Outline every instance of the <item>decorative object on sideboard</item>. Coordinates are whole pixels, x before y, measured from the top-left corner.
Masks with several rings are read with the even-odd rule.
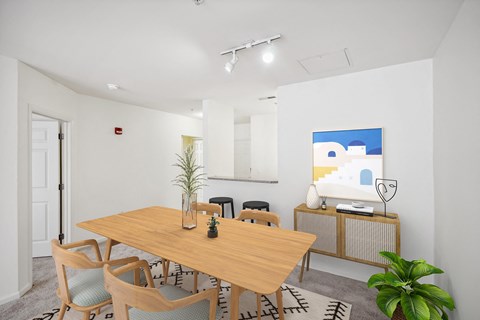
[[[389,179],[382,179],[378,178],[375,180],[375,184],[376,190],[379,196],[383,202],[384,204],[384,216],[387,217],[386,203],[390,201],[396,195],[398,183],[397,180]]]
[[[326,210],[327,208],[326,199],[327,201],[327,196],[323,195],[320,196],[320,197],[322,201],[321,204],[321,208],[322,210]]]
[[[311,183],[307,193],[306,202],[307,207],[311,209],[316,209],[320,208],[320,198],[317,191],[315,184]]]
[[[209,238],[214,238],[218,237],[218,230],[217,225],[221,224],[220,223],[215,217],[216,216],[212,216],[208,221],[207,224],[208,228],[208,232],[207,234]]]
[[[357,208],[364,208],[365,206],[364,202],[358,201],[352,201],[352,207]]]
[[[360,215],[373,217],[374,213],[374,208],[372,207],[364,207],[366,206],[360,207],[356,207],[352,205],[344,204],[337,204],[336,209],[337,212],[343,213]]]
[[[194,229],[197,225],[197,211],[196,209],[197,193],[204,185],[205,175],[202,171],[203,167],[197,164],[195,159],[193,146],[189,146],[183,150],[183,155],[176,154],[177,158],[177,162],[173,165],[180,168],[181,172],[172,182],[183,190],[182,199],[182,227],[185,229]]]
[[[443,270],[428,264],[423,260],[417,260],[409,261],[405,260],[395,253],[386,251],[378,253],[390,262],[388,267],[391,271],[375,274],[371,276],[368,282],[368,288],[376,287],[379,290],[376,301],[378,307],[385,315],[392,319],[421,320],[441,319],[448,320],[448,316],[444,308],[451,310],[455,309],[455,304],[453,299],[447,292],[436,286],[431,284],[422,284],[417,280],[425,276],[444,273]]]

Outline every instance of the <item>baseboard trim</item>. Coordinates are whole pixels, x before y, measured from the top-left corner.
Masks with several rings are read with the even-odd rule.
[[[0,298],[0,305],[2,305],[20,298],[22,296],[28,291],[32,288],[32,283],[27,283],[22,289],[18,291]]]
[[[32,288],[32,283],[27,283],[19,292],[19,297],[21,297],[22,296]]]

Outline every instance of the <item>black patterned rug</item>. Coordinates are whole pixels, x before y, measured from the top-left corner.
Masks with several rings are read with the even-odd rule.
[[[350,317],[351,305],[347,303],[320,295],[288,284],[283,284],[282,289],[285,318],[287,320],[348,320]],[[178,286],[190,291],[193,289],[193,272],[191,269],[172,263],[169,270],[168,279],[169,284]],[[240,307],[239,320],[257,319],[256,294],[249,291],[244,291],[240,297]],[[279,319],[278,312],[276,305],[276,297],[274,293],[273,295],[262,296],[262,312],[261,316],[262,320],[274,320]],[[230,299],[230,286],[227,282],[222,282],[219,298],[219,304],[224,312],[223,319],[229,319]],[[163,284],[163,279],[161,265],[161,261],[157,261],[151,264],[152,274],[157,287]],[[216,279],[200,273],[198,281],[198,289],[202,290],[216,286]],[[102,308],[100,315],[90,314],[90,320],[111,319],[115,319],[111,305]],[[50,320],[57,319],[59,309],[56,308],[34,318],[31,320]],[[64,318],[66,320],[72,320],[81,319],[82,314],[74,310],[68,309]]]

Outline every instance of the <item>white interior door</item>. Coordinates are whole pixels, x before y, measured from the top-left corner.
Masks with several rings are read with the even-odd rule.
[[[32,242],[32,257],[51,256],[50,240],[54,238],[58,238],[60,231],[60,194],[59,190],[60,176],[60,164],[59,141],[58,137],[59,129],[59,123],[56,121],[32,121]]]

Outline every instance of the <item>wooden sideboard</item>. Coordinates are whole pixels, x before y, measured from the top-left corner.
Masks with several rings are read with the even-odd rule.
[[[388,217],[384,217],[382,213],[375,212],[373,217],[351,214],[342,213],[336,212],[336,207],[329,207],[325,210],[317,209],[309,209],[305,204],[301,204],[294,209],[294,226],[295,230],[311,233],[318,237],[303,259],[300,277],[301,282],[306,258],[307,260],[307,271],[309,266],[310,252],[321,254],[353,261],[380,267],[387,268],[388,261],[378,254],[381,251],[389,251],[394,252],[400,255],[400,221],[398,215],[393,213],[387,213]]]

